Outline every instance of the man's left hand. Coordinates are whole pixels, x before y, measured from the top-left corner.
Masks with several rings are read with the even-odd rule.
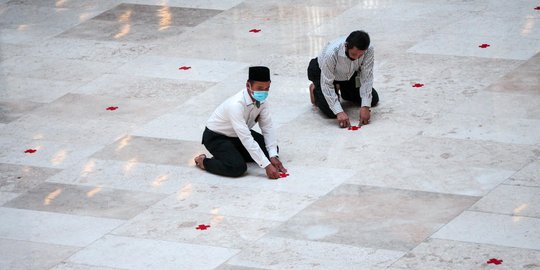
[[[361,107],[360,110],[359,115],[360,113],[360,123],[363,125],[367,125],[369,123],[370,117],[370,108],[368,107]]]
[[[271,164],[277,168],[278,170],[279,171],[283,173],[287,173],[287,169],[284,167],[283,166],[281,162],[278,158],[279,157],[272,157],[270,160]]]

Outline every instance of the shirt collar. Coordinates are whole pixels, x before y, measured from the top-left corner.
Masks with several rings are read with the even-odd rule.
[[[247,107],[251,106],[254,106],[255,104],[255,103],[251,98],[247,90],[248,89],[244,89],[243,91],[242,89],[243,95],[244,103]]]

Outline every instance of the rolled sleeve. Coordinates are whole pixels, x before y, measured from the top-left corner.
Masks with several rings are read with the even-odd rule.
[[[359,72],[361,87],[360,85],[359,93],[362,100],[361,105],[363,107],[371,107],[372,99],[373,78],[374,56],[374,51],[373,47],[369,47],[364,56],[364,58],[360,67],[360,72]]]

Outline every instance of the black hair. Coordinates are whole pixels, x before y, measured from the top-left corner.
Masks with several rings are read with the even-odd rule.
[[[346,39],[347,44],[347,48],[351,49],[351,48],[355,47],[360,50],[367,50],[370,44],[370,39],[369,34],[364,31],[358,30],[360,31],[355,31],[350,34]]]

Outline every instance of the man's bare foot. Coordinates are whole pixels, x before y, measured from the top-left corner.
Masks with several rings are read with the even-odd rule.
[[[309,87],[310,95],[311,104],[314,105],[315,105],[315,99],[314,94],[315,86],[312,82]]]
[[[204,162],[203,162],[206,157],[206,155],[204,154],[202,154],[198,156],[194,159],[196,166],[204,170],[205,169],[204,166]]]

